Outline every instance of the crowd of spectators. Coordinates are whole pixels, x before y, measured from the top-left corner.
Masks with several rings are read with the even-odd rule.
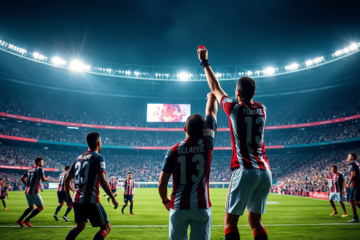
[[[348,166],[346,159],[349,152],[354,151],[354,149],[348,149],[344,150],[338,150],[326,151],[319,153],[313,153],[303,154],[300,161],[293,161],[292,159],[288,161],[279,159],[276,164],[280,164],[278,169],[282,169],[277,178],[278,182],[277,185],[272,187],[272,192],[279,192],[284,194],[308,196],[308,192],[328,192],[329,190],[328,180],[329,180],[331,166],[335,165],[338,167],[338,171],[344,175],[346,182],[349,179]],[[356,148],[354,152],[360,153],[360,148]],[[300,158],[300,155],[296,156]]]
[[[142,101],[124,98],[97,96],[54,91],[54,90],[33,89],[32,91],[23,91],[17,88],[8,86],[4,87],[0,87],[0,111],[24,116],[63,121],[92,124],[147,127],[150,124],[146,122],[146,100]],[[286,96],[260,99],[258,100],[267,106],[267,126],[282,125],[300,123],[305,123],[332,119],[359,114],[360,112],[360,97],[356,88],[351,88],[342,90],[336,89],[324,90],[319,93],[315,92],[303,94],[297,94]],[[205,102],[194,101],[193,103],[189,102],[192,106],[192,112],[204,114]],[[225,114],[220,110],[218,116],[218,127],[228,127],[228,120]],[[151,127],[182,127],[184,123],[158,123],[157,125],[152,124]],[[339,98],[333,97],[346,94],[346,98]]]
[[[360,136],[360,123],[356,122],[347,122],[349,123],[323,126],[316,128],[307,128],[303,130],[294,129],[288,130],[266,130],[264,140],[266,146],[303,144],[310,143],[322,142],[352,138]],[[91,130],[82,128],[78,129],[69,129],[65,127],[56,127],[49,125],[38,126],[33,124],[25,123],[19,123],[11,121],[0,121],[0,134],[21,137],[39,139],[52,141],[78,143],[85,143],[85,136]],[[164,146],[169,147],[181,141],[185,138],[184,132],[158,132],[111,130],[106,130],[96,129],[102,135],[102,141],[104,145],[130,146]],[[230,132],[218,132],[216,138],[215,147],[231,147]]]

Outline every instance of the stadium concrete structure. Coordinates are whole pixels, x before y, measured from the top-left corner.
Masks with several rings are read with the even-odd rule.
[[[0,53],[0,91],[3,96],[0,126],[19,129],[29,126],[35,134],[0,134],[1,145],[35,149],[73,152],[74,156],[86,148],[85,142],[71,141],[79,136],[75,131],[60,141],[38,134],[36,129],[44,130],[58,136],[64,130],[82,131],[99,130],[106,139],[106,134],[131,135],[139,136],[139,139],[150,137],[152,141],[146,144],[103,144],[104,154],[141,155],[148,155],[160,158],[165,155],[165,150],[182,139],[182,126],[178,123],[147,123],[145,117],[146,103],[156,103],[191,104],[192,113],[203,113],[205,108],[205,99],[209,89],[200,69],[197,65],[192,68],[143,66],[98,63],[93,61],[91,66],[78,71],[61,59],[50,60],[54,57],[50,54],[39,53],[29,48],[9,47],[9,43],[3,41]],[[306,113],[316,107],[321,115],[322,103],[341,101],[360,88],[359,44],[352,44],[351,50],[346,47],[339,51],[333,50],[325,53],[279,63],[223,67],[218,67],[220,81],[225,92],[233,96],[236,79],[244,75],[250,75],[257,80],[257,93],[254,100],[264,103],[268,108],[269,122],[266,129],[265,145],[271,160],[271,154],[288,154],[292,156],[306,152],[319,152],[358,146],[360,139],[358,135],[338,139],[333,137],[330,141],[322,137],[322,131],[327,133],[333,129],[341,130],[344,126],[353,126],[358,129],[358,122],[360,118],[360,99],[351,102],[355,108],[350,112],[339,112],[338,108],[328,114],[329,118],[310,121]],[[96,112],[100,119],[123,112],[138,112],[141,116],[134,121],[130,120],[126,125],[111,124],[105,119],[98,122],[87,123],[79,119],[66,120],[59,109],[59,117],[47,116],[45,109],[41,115],[36,112],[23,115],[20,107],[6,101],[13,92],[12,100],[20,96],[25,109],[38,107],[31,99],[36,99],[37,102],[52,108],[51,100],[66,107],[74,104],[75,108],[74,114],[91,108],[91,103],[99,99],[107,113],[100,111]],[[267,135],[272,139],[279,137],[295,135],[301,137],[305,134],[310,135],[318,132],[319,140],[311,142],[307,141],[296,144],[267,144]],[[221,124],[218,130],[219,137],[229,135],[225,116],[220,110],[219,117]],[[231,147],[229,142],[225,142],[215,148],[218,155],[230,157]],[[279,108],[283,115],[289,116],[291,124],[279,124],[271,115],[276,113]],[[164,137],[175,136],[173,144],[159,145],[157,141]],[[297,111],[290,103],[300,99],[304,100]],[[20,172],[18,170],[1,166],[7,172]],[[262,74],[256,75],[257,69],[262,69]],[[116,68],[117,75],[109,73]],[[142,77],[136,73],[143,73],[148,77]],[[313,59],[311,65],[307,59]],[[122,71],[130,73],[122,75]],[[108,74],[106,69],[112,69]],[[295,66],[292,62],[299,62]],[[27,102],[33,106],[26,106]],[[271,71],[268,66],[273,66]],[[186,71],[186,77],[182,77]]]

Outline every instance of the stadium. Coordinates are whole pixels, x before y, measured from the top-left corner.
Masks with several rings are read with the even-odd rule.
[[[65,239],[68,233],[74,226],[74,211],[68,212],[68,220],[62,218],[66,208],[66,199],[63,208],[57,211],[59,184],[65,180],[60,177],[65,166],[72,166],[75,158],[91,149],[86,140],[88,132],[98,132],[102,138],[101,154],[106,164],[106,181],[116,181],[118,209],[114,209],[104,188],[100,188],[99,198],[111,225],[107,239],[169,239],[169,212],[165,209],[158,191],[169,148],[185,140],[184,126],[190,115],[197,113],[207,119],[205,109],[209,100],[205,97],[210,92],[208,78],[200,64],[187,66],[124,64],[78,57],[70,57],[29,45],[21,40],[0,36],[0,176],[6,184],[2,185],[4,208],[0,205],[0,228],[2,239]],[[349,152],[360,153],[360,41],[352,40],[329,50],[319,49],[311,54],[295,56],[291,59],[266,63],[211,66],[224,91],[233,99],[238,99],[233,93],[239,78],[250,77],[256,81],[256,93],[254,100],[266,105],[266,125],[262,134],[268,160],[271,170],[271,186],[262,220],[270,239],[357,239],[360,232],[358,222],[348,223],[354,217],[349,201],[349,189],[344,190],[343,196],[347,215],[343,215],[341,206],[335,202],[338,213],[330,216],[333,210],[329,202],[333,187],[331,180],[333,165],[344,177],[345,186],[351,181],[348,159]],[[232,176],[234,169],[229,168],[236,146],[230,137],[234,130],[230,127],[233,120],[219,106],[216,118],[217,129],[213,146],[208,185],[212,206],[211,239],[224,239],[224,210],[229,188],[232,189]],[[21,228],[16,222],[27,207],[24,191],[26,187],[22,180],[24,173],[30,170],[39,156],[44,160],[43,169],[49,180],[39,182],[44,209],[30,221],[33,227],[26,226]],[[242,239],[252,239],[256,235],[249,226],[245,213],[239,220],[237,225]],[[123,203],[128,174],[132,176],[136,193],[132,191],[131,208]],[[88,226],[76,239],[92,239],[99,229]],[[167,184],[169,198],[173,187],[173,176]],[[192,52],[196,61],[196,45]],[[55,221],[54,210],[60,219]],[[245,212],[252,212],[248,205]]]

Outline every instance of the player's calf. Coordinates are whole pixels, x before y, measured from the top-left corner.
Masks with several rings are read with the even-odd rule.
[[[93,240],[101,240],[105,239],[108,234],[110,233],[111,229],[110,224],[105,224],[107,225],[102,226],[100,231],[94,236]]]
[[[86,222],[82,223],[80,223],[76,224],[76,225],[72,230],[71,229],[67,235],[65,240],[72,240],[76,239],[77,236],[84,230],[86,226]]]

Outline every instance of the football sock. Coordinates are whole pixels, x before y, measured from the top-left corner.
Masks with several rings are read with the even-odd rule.
[[[19,219],[20,221],[24,221],[23,220],[32,210],[29,208],[27,208],[24,212]]]
[[[30,215],[30,216],[25,219],[25,221],[30,221],[30,219],[34,217],[39,213],[42,211],[38,208],[34,210],[33,210]]]
[[[64,216],[67,216],[70,212],[70,211],[73,209],[68,207],[66,211]]]
[[[133,209],[133,205],[130,205],[130,213],[132,213]]]
[[[56,209],[55,214],[56,216],[60,210],[61,210],[62,206],[63,205],[59,205]]]
[[[353,212],[354,218],[354,219],[358,219],[357,211],[356,210]]]
[[[2,199],[2,202],[4,206],[4,208],[6,208],[6,204],[4,199]]]
[[[65,240],[75,240],[75,238],[76,238],[78,234],[72,229],[72,231],[71,229],[67,235]]]
[[[126,207],[128,205],[126,204],[124,205],[123,206],[122,210],[123,212]]]
[[[93,240],[104,240],[106,238],[107,234],[108,233],[104,230],[100,230],[94,237]]]
[[[227,227],[225,230],[225,240],[240,240],[240,235],[237,227]]]
[[[107,198],[107,202],[109,203],[110,199],[111,198]]]
[[[254,229],[253,232],[254,236],[254,240],[268,240],[267,233],[264,227],[261,227],[261,229]]]
[[[356,204],[355,204],[359,209],[360,207],[360,203]]]

